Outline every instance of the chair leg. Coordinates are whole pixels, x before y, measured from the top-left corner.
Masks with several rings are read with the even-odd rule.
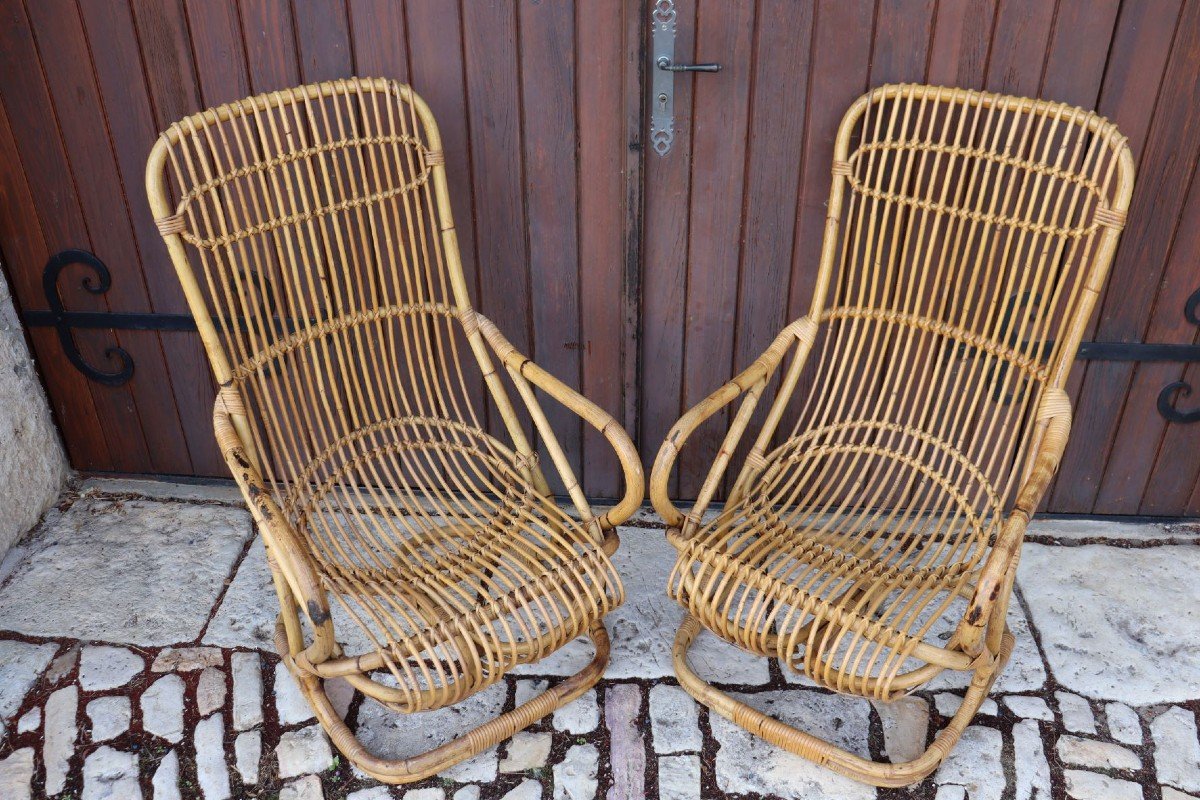
[[[314,711],[318,720],[338,749],[357,767],[375,779],[385,783],[400,784],[418,781],[438,773],[491,747],[579,697],[599,681],[609,660],[610,640],[602,619],[591,624],[588,634],[594,644],[595,656],[585,668],[511,711],[503,714],[430,751],[403,759],[391,760],[378,757],[366,749],[334,709],[318,677],[291,667],[285,634],[277,625],[276,645]]]
[[[674,669],[682,687],[698,701],[741,727],[775,745],[859,781],[882,787],[902,787],[917,782],[934,771],[952,749],[986,697],[996,677],[1003,668],[1012,650],[1014,638],[1007,629],[1003,637],[999,658],[989,667],[976,671],[960,708],[922,755],[912,761],[894,764],[876,762],[857,755],[766,715],[714,687],[695,674],[688,662],[687,653],[702,625],[694,616],[686,615],[678,630],[673,649]]]

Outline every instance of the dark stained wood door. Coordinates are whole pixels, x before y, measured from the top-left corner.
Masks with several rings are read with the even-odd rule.
[[[519,347],[611,412],[634,434],[648,463],[677,416],[751,361],[809,301],[822,229],[833,137],[845,106],[868,88],[885,82],[918,81],[1045,97],[1101,110],[1129,137],[1140,167],[1137,193],[1106,295],[1070,388],[1077,399],[1076,433],[1046,506],[1065,513],[1200,515],[1200,422],[1185,422],[1200,403],[1200,362],[1140,360],[1138,344],[1197,348],[1200,277],[1200,189],[1194,179],[1200,154],[1200,0],[676,0],[678,61],[718,61],[723,72],[676,78],[674,143],[665,157],[649,147],[650,17],[662,0],[0,0],[0,253],[74,466],[88,471],[224,477],[211,435],[212,382],[197,337],[188,331],[76,326],[60,341],[42,279],[47,260],[69,247],[90,251],[111,270],[111,287],[81,264],[66,267],[55,286],[66,311],[150,315],[159,322],[187,312],[141,191],[144,158],[159,129],[183,115],[248,94],[350,75],[382,75],[410,82],[431,103],[442,128],[463,255],[477,303]],[[617,495],[617,471],[603,439],[556,409],[552,418],[590,496]],[[719,419],[683,454],[676,495],[692,496],[718,442]],[[124,367],[119,347],[135,365],[131,379],[111,385],[85,377],[70,356],[102,373]]]
[[[0,0],[0,253],[30,331],[29,335],[74,467],[89,471],[225,476],[211,432],[212,383],[197,335],[184,331],[73,328],[65,349],[53,329],[43,326],[52,305],[42,287],[43,267],[53,254],[73,247],[94,253],[112,272],[108,291],[92,293],[100,278],[82,265],[66,267],[55,288],[68,312],[116,312],[149,316],[139,324],[156,325],[187,310],[145,202],[142,177],[146,155],[160,130],[183,115],[259,92],[352,75],[385,76],[411,83],[430,102],[442,129],[460,243],[474,299],[516,345],[632,427],[634,403],[637,264],[636,222],[640,187],[636,142],[640,128],[640,1],[373,0]],[[547,411],[590,494],[616,497],[620,472],[606,442],[569,413],[548,403]],[[74,347],[81,362],[96,373],[114,373],[132,362],[132,377],[109,384],[87,378],[67,357]]]
[[[1194,180],[1200,149],[1200,36],[1200,3],[1195,0],[1011,2],[984,0],[828,0],[809,4],[777,0],[677,0],[676,62],[720,62],[723,71],[675,78],[675,140],[665,157],[648,150],[645,162],[641,424],[643,449],[662,439],[677,416],[755,359],[782,326],[804,312],[811,297],[822,233],[834,134],[845,108],[869,87],[896,82],[931,83],[1042,97],[1100,110],[1130,138],[1140,172],[1134,202],[1106,295],[1088,336],[1070,386],[1077,408],[1074,436],[1046,505],[1050,511],[1077,513],[1200,515],[1200,421],[1186,422],[1200,406],[1200,364],[1183,360],[1200,354],[1196,305],[1200,303],[1200,184]],[[694,496],[720,442],[726,417],[698,429],[679,461],[676,496]],[[1150,361],[1142,343],[1169,344],[1168,360]],[[1198,389],[1189,399],[1179,381]]]

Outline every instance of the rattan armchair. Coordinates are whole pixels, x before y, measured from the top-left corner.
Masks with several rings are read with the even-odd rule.
[[[677,634],[673,660],[680,682],[697,700],[768,741],[862,781],[886,787],[910,784],[936,769],[973,718],[1013,648],[1006,616],[1025,528],[1058,464],[1072,423],[1065,381],[1118,242],[1133,184],[1133,158],[1116,128],[1096,114],[1061,104],[946,88],[906,85],[881,87],[858,99],[846,113],[836,137],[827,218],[814,295],[807,315],[789,325],[750,367],[685,414],[668,434],[651,473],[651,497],[679,554],[667,590],[688,612]],[[970,674],[965,700],[921,756],[906,763],[876,763],[769,717],[703,681],[690,667],[686,654],[701,626],[749,652],[773,657],[823,687],[886,702],[912,691],[947,669]],[[741,397],[740,405],[689,514],[676,509],[667,495],[673,465],[688,436],[704,421]],[[705,514],[735,454],[744,453],[726,503],[714,516]],[[771,387],[776,393],[757,431],[746,437],[757,402]]]
[[[459,256],[438,129],[427,105],[407,86],[381,79],[347,79],[261,95],[199,113],[170,126],[154,147],[147,166],[147,193],[220,387],[214,410],[215,436],[263,535],[281,608],[275,644],[333,742],[359,768],[383,782],[417,781],[485,749],[581,695],[601,677],[610,650],[602,616],[621,603],[624,591],[609,559],[618,544],[615,527],[641,504],[644,487],[639,457],[625,432],[610,416],[525,358],[471,305]],[[581,634],[591,635],[596,656],[583,670],[526,703],[427,753],[392,761],[367,751],[334,710],[322,681],[338,677],[397,712],[418,712],[452,704],[496,682],[514,666],[538,660]],[[615,449],[625,476],[625,495],[613,509],[593,513],[535,395],[535,388],[597,427]],[[533,444],[535,433],[576,507],[578,520],[556,506]],[[507,442],[485,431],[483,396],[495,427],[506,430]],[[348,629],[370,645],[347,653]],[[521,416],[508,397],[514,386],[527,413]]]

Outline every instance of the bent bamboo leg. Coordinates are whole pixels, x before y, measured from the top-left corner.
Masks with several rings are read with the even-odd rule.
[[[593,658],[584,669],[516,708],[497,717],[430,751],[403,759],[390,760],[378,757],[366,749],[334,709],[318,677],[294,668],[289,657],[286,635],[281,624],[277,625],[275,638],[277,647],[323,727],[339,750],[357,767],[375,779],[385,783],[398,784],[418,781],[440,772],[489,748],[581,696],[600,679],[609,659],[610,640],[602,619],[591,624],[588,634],[596,648]]]
[[[940,731],[924,753],[912,761],[894,764],[875,762],[852,753],[768,716],[715,688],[696,674],[688,663],[687,652],[702,626],[694,616],[686,615],[678,630],[673,649],[674,668],[681,686],[698,701],[741,727],[775,745],[859,781],[883,787],[903,787],[920,780],[933,772],[954,746],[988,694],[992,684],[1010,655],[1014,642],[1011,632],[1005,630],[999,656],[993,663],[976,671],[961,706],[947,725]]]

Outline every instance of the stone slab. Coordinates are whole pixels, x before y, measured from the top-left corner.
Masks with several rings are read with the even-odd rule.
[[[0,795],[8,800],[31,800],[31,783],[34,773],[34,752],[32,748],[25,747],[12,753],[0,760]]]
[[[380,757],[392,759],[409,757],[427,751],[458,737],[498,715],[503,707],[508,687],[500,682],[455,705],[431,711],[403,714],[388,709],[371,699],[364,699],[357,713],[357,734],[365,747]],[[442,776],[461,782],[493,780],[497,773],[497,748],[493,747],[443,772]],[[389,677],[380,679],[381,683],[394,683]]]
[[[247,511],[219,506],[147,501],[112,502],[82,499],[36,535],[31,553],[0,591],[0,628],[34,636],[63,637],[150,646],[190,641],[199,636],[222,587],[252,530]]]
[[[178,675],[170,674],[160,678],[143,692],[140,700],[144,731],[162,737],[172,743],[179,743],[183,739],[184,683]]]
[[[0,726],[9,720],[19,709],[28,691],[52,659],[58,645],[50,644],[34,645],[21,641],[0,641]]]
[[[139,800],[143,797],[139,781],[137,756],[133,753],[119,751],[107,746],[101,746],[86,758],[83,768],[83,785],[82,800]]]
[[[1132,550],[1100,545],[1062,547],[1028,544],[1023,551],[1018,577],[1051,668],[1059,683],[1075,692],[1096,699],[1120,701],[1132,706],[1193,700],[1200,681],[1200,637],[1188,634],[1200,628],[1200,606],[1195,601],[1195,576],[1200,566],[1200,547],[1182,545]],[[1113,580],[1116,575],[1131,579]]]
[[[1115,519],[1067,519],[1038,517],[1028,525],[1027,536],[1052,539],[1064,542],[1101,542],[1109,541],[1186,543],[1200,541],[1200,525],[1147,522],[1128,522]]]
[[[604,618],[612,641],[612,655],[604,677],[611,680],[663,678],[674,676],[671,653],[675,632],[683,616],[683,609],[666,595],[666,583],[677,553],[661,529],[620,528],[621,545],[612,561],[624,584],[626,595],[625,604]],[[741,687],[763,685],[769,680],[768,659],[744,652],[703,631],[688,654],[692,664],[700,676],[720,685]],[[575,673],[586,665],[592,652],[589,639],[579,638],[543,661],[521,667],[513,674],[563,676]]]
[[[1144,796],[1142,787],[1134,782],[1083,770],[1066,769],[1064,772],[1066,795],[1073,800],[1136,800],[1141,800]]]
[[[682,688],[665,684],[658,684],[649,690],[649,712],[654,751],[659,754],[668,754],[688,752],[699,752],[703,747],[701,731],[698,724],[699,704]]]
[[[554,800],[591,800],[595,797],[598,784],[599,752],[593,744],[583,744],[570,747],[561,762],[553,767],[554,788],[553,795]]]
[[[1003,670],[997,678],[992,688],[992,693],[1011,692],[1027,692],[1041,689],[1045,684],[1047,675],[1027,618],[1016,597],[1012,597],[1008,612],[1008,625],[1015,638],[1014,650]],[[949,689],[966,689],[970,682],[972,674],[965,672],[955,672],[947,670],[936,677],[924,688],[933,691]],[[939,633],[949,633],[958,621],[944,618],[939,620],[930,636],[931,641],[937,638]]]
[[[181,800],[181,794],[179,784],[180,769],[178,751],[172,750],[160,761],[152,777],[153,800]]]
[[[211,502],[245,507],[245,503],[241,491],[233,480],[223,480],[199,483],[188,483],[128,478],[111,478],[89,477],[81,482],[79,489],[81,497],[88,497],[97,494],[131,494],[150,499],[165,500],[182,500],[200,502]]]
[[[1175,706],[1165,711],[1151,723],[1151,734],[1155,744],[1155,763],[1159,779],[1162,783],[1192,793],[1200,793],[1200,742],[1195,714],[1181,707]]]
[[[964,787],[969,800],[1001,800],[1006,787],[1006,780],[1001,759],[1002,751],[1002,734],[997,730],[981,726],[970,726],[963,733],[958,743],[935,773],[934,780],[940,786],[946,785]]]
[[[82,689],[89,692],[112,689],[122,687],[145,669],[145,659],[126,648],[106,646],[88,646],[83,648],[80,661],[79,682]]]
[[[77,737],[78,687],[71,684],[52,693],[45,704],[45,722],[43,746],[43,762],[45,773],[45,790],[48,795],[56,794],[65,788],[69,764],[74,752]]]
[[[91,741],[95,743],[104,741],[117,737],[129,729],[131,718],[131,709],[130,698],[123,696],[103,696],[90,701],[86,707],[87,715],[91,722]]]
[[[284,732],[280,737],[276,752],[280,777],[289,778],[302,775],[322,772],[332,765],[333,755],[329,740],[317,724],[296,730]]]
[[[700,800],[700,757],[693,755],[673,755],[660,757],[658,761],[658,800]]]
[[[837,774],[799,756],[775,747],[715,713],[709,716],[713,735],[719,746],[716,757],[716,777],[719,788],[726,793],[754,796],[771,795],[798,800],[870,800],[876,796],[873,788]],[[870,706],[865,700],[798,689],[734,694],[736,698],[773,717],[865,757],[870,757],[867,750]]]

